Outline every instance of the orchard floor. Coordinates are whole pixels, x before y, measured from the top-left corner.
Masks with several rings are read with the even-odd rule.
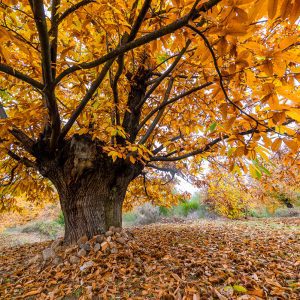
[[[270,219],[243,221],[199,221],[187,224],[157,224],[131,228],[135,240],[128,249],[115,254],[103,255],[94,259],[94,266],[83,273],[79,268],[86,258],[82,258],[79,265],[62,264],[30,265],[28,261],[52,242],[36,243],[13,247],[7,247],[0,250],[0,299],[166,299],[189,299],[193,300],[204,299],[217,299],[221,300],[232,299],[300,299],[300,218],[288,218],[286,219]]]

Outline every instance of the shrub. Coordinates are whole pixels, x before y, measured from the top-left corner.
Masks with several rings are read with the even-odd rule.
[[[267,218],[272,217],[272,215],[269,210],[265,207],[261,209],[249,209],[245,211],[245,215],[250,217],[259,218]]]
[[[59,236],[63,229],[61,225],[54,221],[46,221],[44,222],[35,222],[27,224],[22,230],[22,232],[27,233],[36,233],[41,234],[47,236],[51,238],[55,238]]]
[[[280,209],[275,212],[274,216],[279,217],[300,217],[300,209],[298,208],[287,208],[283,209]]]
[[[198,199],[194,198],[189,201],[185,201],[180,204],[181,208],[182,206],[183,215],[186,216],[190,213],[196,211],[200,208],[200,204]]]
[[[237,219],[245,217],[247,212],[251,206],[251,199],[250,195],[243,190],[240,185],[236,177],[232,175],[228,174],[224,175],[224,173],[222,177],[218,180],[210,180],[207,190],[207,196],[205,200],[205,204],[210,208],[210,210],[221,216],[232,219]]]
[[[125,226],[127,225],[131,225],[135,223],[136,223],[137,217],[137,213],[135,212],[127,212],[123,214],[122,219],[123,217],[123,222]]]
[[[62,226],[66,225],[65,224],[64,216],[61,210],[60,212],[56,221],[56,222]]]
[[[136,220],[137,224],[144,225],[154,223],[158,221],[160,216],[160,211],[159,207],[153,205],[149,203],[147,203],[143,205],[138,207],[136,211],[137,213],[137,218]]]
[[[190,200],[183,200],[179,202],[179,204],[170,208],[165,207],[161,206],[159,208],[160,215],[170,217],[174,216],[181,217],[186,217],[190,216],[194,219],[195,217],[200,218],[206,218],[209,214],[208,207],[204,204],[201,201],[201,197],[198,193]]]
[[[165,216],[169,216],[170,214],[170,209],[166,207],[162,206],[159,206],[159,211],[160,215]]]

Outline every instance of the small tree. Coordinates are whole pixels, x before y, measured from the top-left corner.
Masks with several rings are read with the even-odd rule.
[[[230,0],[197,0],[193,1],[131,0],[106,1],[82,0],[72,5],[66,0],[2,0],[0,6],[0,47],[1,121],[0,134],[1,140],[2,208],[8,206],[9,199],[19,194],[42,201],[57,190],[65,220],[65,242],[71,243],[86,233],[90,237],[112,226],[121,226],[121,211],[127,189],[135,197],[145,192],[150,198],[161,192],[171,202],[175,196],[171,193],[176,173],[192,178],[201,172],[200,161],[216,153],[227,157],[231,170],[235,165],[246,168],[243,158],[251,158],[263,152],[262,147],[271,148],[278,141],[273,139],[280,135],[294,153],[298,151],[299,139],[294,122],[299,120],[299,97],[296,92],[295,80],[299,80],[299,28],[298,24],[300,1]]]
[[[211,176],[207,186],[206,197],[204,202],[211,210],[219,215],[232,219],[236,219],[241,218],[246,216],[248,211],[252,208],[255,204],[251,196],[250,191],[247,190],[247,186],[243,180],[246,178],[241,178],[237,175],[229,174],[220,174],[218,178],[215,176]]]

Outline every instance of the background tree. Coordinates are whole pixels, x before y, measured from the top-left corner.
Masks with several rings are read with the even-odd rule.
[[[280,206],[284,206],[288,208],[293,208],[295,206],[299,205],[300,195],[300,187],[299,180],[300,170],[299,166],[300,164],[298,155],[290,157],[289,149],[286,145],[282,145],[281,150],[274,153],[267,162],[264,163],[268,171],[267,173],[263,174],[261,180],[258,182],[252,182],[250,188],[253,192],[253,196],[260,200],[262,203],[266,203],[270,211],[273,211]]]
[[[168,202],[175,199],[172,193],[173,177],[179,173],[193,181],[201,171],[201,161],[217,154],[226,156],[230,170],[236,167],[248,171],[247,160],[264,155],[266,148],[277,148],[278,136],[288,145],[292,154],[297,153],[300,139],[295,122],[300,120],[299,105],[296,82],[299,78],[299,1],[275,0],[181,0],[167,1],[157,0],[103,1],[83,0],[72,4],[65,0],[3,0],[0,5],[0,45],[1,122],[0,133],[1,141],[2,207],[9,206],[9,199],[21,194],[38,201],[53,195],[52,185],[58,193],[66,224],[65,240],[69,244],[85,234],[90,237],[106,229],[111,225],[120,226],[122,205],[128,186],[131,193],[142,192],[156,197],[158,189]]]
[[[255,199],[252,199],[249,189],[243,180],[245,178],[239,178],[239,176],[235,176],[231,173],[225,174],[217,176],[209,176],[209,180],[208,185],[206,191],[206,196],[204,202],[209,208],[211,210],[219,215],[232,219],[236,219],[241,218],[247,216],[247,212],[251,210],[255,205]],[[213,171],[212,174],[217,175]]]

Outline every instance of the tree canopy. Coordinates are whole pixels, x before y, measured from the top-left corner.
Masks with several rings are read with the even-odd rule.
[[[264,161],[269,161],[270,153],[285,147],[285,158],[288,163],[298,164],[300,138],[299,129],[300,35],[299,26],[300,2],[283,0],[143,0],[86,0],[78,1],[56,0],[3,0],[0,4],[0,168],[1,180],[0,193],[2,210],[13,207],[15,197],[24,195],[30,200],[40,201],[55,197],[53,187],[43,176],[43,170],[39,162],[45,157],[55,157],[66,141],[75,136],[88,136],[101,145],[101,149],[115,162],[122,160],[132,165],[140,165],[142,170],[130,185],[126,202],[127,207],[150,198],[164,205],[175,201],[177,196],[172,193],[176,174],[201,185],[198,175],[203,173],[208,163],[220,162],[231,171],[249,173],[258,179],[264,171]]]

